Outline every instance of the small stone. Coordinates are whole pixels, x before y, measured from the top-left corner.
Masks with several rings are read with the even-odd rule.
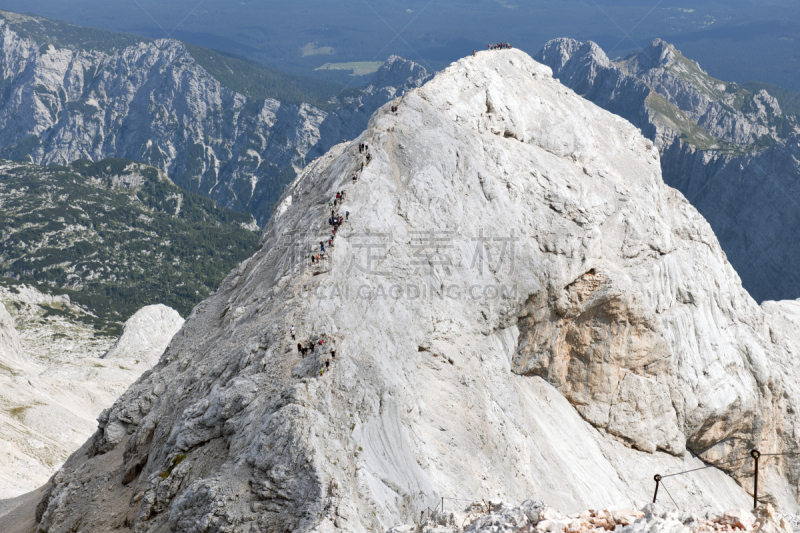
[[[727,511],[713,521],[717,523],[726,526],[744,529],[751,529],[756,520],[752,513],[743,509],[735,509]]]

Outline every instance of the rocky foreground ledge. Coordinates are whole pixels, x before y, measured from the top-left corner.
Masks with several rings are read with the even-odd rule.
[[[734,509],[718,514],[710,512],[700,515],[668,508],[659,504],[649,504],[639,511],[628,509],[602,510],[589,510],[578,514],[564,515],[538,500],[527,500],[517,507],[511,507],[503,503],[475,502],[459,512],[433,511],[422,517],[420,524],[391,528],[387,533],[450,533],[454,532],[495,533],[581,533],[613,531],[619,533],[669,532],[673,533],[742,531],[764,533],[794,533],[793,525],[799,525],[797,515],[779,515],[770,504],[760,506],[752,512],[742,509]]]

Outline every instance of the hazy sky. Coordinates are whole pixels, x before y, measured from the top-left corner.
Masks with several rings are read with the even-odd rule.
[[[507,41],[533,54],[549,39],[562,36],[597,42],[612,58],[647,45],[656,36],[671,42],[715,76],[732,81],[761,80],[800,90],[800,2],[793,0],[547,0],[338,0],[273,1],[239,0],[0,0],[0,8],[18,12],[30,12],[66,22],[159,37],[169,36],[245,56],[279,68],[310,74],[323,63],[349,61],[380,61],[395,53],[436,69],[490,42]]]

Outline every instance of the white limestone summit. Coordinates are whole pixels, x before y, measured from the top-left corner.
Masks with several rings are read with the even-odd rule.
[[[101,417],[99,430],[54,476],[36,514],[39,532],[56,533],[90,523],[98,530],[121,528],[136,531],[375,531],[413,522],[443,497],[518,502],[534,495],[563,512],[619,507],[639,508],[652,497],[653,476],[719,463],[722,467],[670,479],[669,490],[682,508],[722,510],[749,506],[750,448],[779,452],[797,450],[797,316],[776,303],[766,314],[744,290],[707,223],[681,194],[662,183],[658,150],[629,123],[575,95],[522,51],[482,52],[453,64],[426,84],[378,110],[361,136],[331,149],[292,183],[264,232],[259,251],[228,276],[218,291],[195,309],[160,360]],[[762,460],[762,495],[787,513],[797,509],[797,458],[783,457]],[[331,231],[329,203],[344,188],[347,197],[336,209],[350,213],[322,263],[308,264],[307,257]],[[359,143],[369,144],[373,158],[355,184],[350,179],[360,163]],[[302,359],[288,332],[293,324],[302,343],[315,342],[316,350]],[[319,372],[331,349],[337,352],[330,370]]]

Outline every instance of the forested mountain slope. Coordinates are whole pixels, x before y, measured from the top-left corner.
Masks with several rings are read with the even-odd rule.
[[[0,275],[19,281],[47,286],[65,293],[96,316],[96,326],[118,335],[120,324],[145,304],[165,303],[186,316],[196,304],[208,296],[233,267],[253,253],[258,243],[257,227],[252,216],[216,206],[210,199],[182,190],[155,168],[126,160],[106,160],[96,163],[83,160],[68,166],[42,166],[29,163],[0,161]]]

